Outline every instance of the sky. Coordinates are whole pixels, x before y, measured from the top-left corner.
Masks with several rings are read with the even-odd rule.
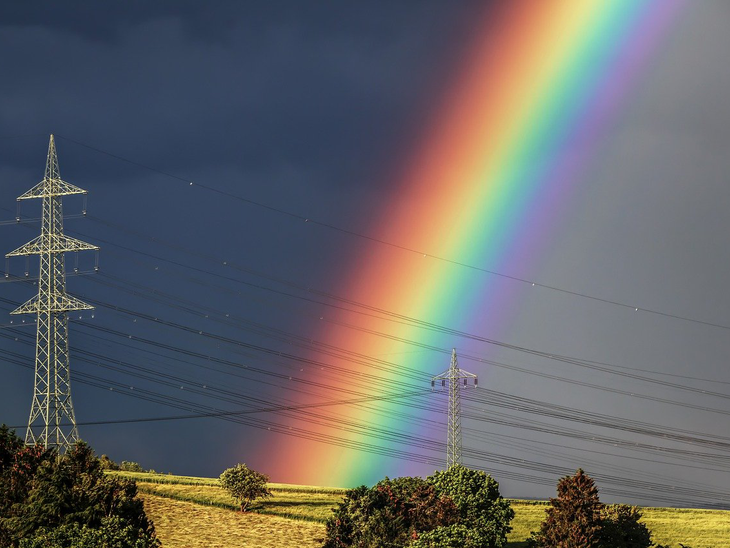
[[[730,138],[727,2],[679,2],[581,157],[581,174],[553,200],[537,201],[516,219],[515,259],[433,252],[429,241],[400,228],[412,215],[402,202],[404,178],[433,148],[458,82],[463,82],[474,43],[499,31],[501,2],[145,2],[5,3],[0,9],[0,221],[0,249],[9,252],[38,234],[38,222],[15,223],[15,198],[42,179],[49,134],[55,134],[62,179],[89,191],[86,217],[78,197],[63,199],[67,234],[100,246],[100,273],[93,273],[94,253],[79,256],[79,275],[73,275],[74,257],[67,257],[67,291],[97,307],[71,316],[70,339],[73,401],[81,435],[98,453],[176,474],[214,476],[242,461],[280,481],[349,486],[404,474],[427,475],[444,465],[446,432],[446,394],[430,390],[430,377],[448,369],[452,347],[464,355],[458,365],[478,375],[480,389],[464,392],[464,463],[493,473],[506,497],[548,498],[561,475],[581,467],[596,478],[603,500],[656,505],[730,506],[726,427],[730,395],[730,296],[724,287],[728,269]],[[8,313],[35,293],[32,281],[0,284],[0,421],[24,431],[33,390],[34,322]],[[356,286],[393,283],[394,295],[428,279],[436,264],[443,266],[447,298],[428,311],[373,297]],[[402,319],[427,321],[441,329],[414,328],[404,340],[381,347],[369,329],[399,337]],[[126,423],[116,422],[242,409],[247,415]],[[393,265],[427,261],[418,279],[399,279]],[[38,218],[41,206],[24,201],[22,218]],[[311,411],[272,411],[272,406],[323,405]],[[26,261],[13,258],[8,272],[23,278]],[[486,287],[490,297],[471,297],[459,288]],[[463,214],[444,205],[438,222]],[[461,241],[482,242],[475,232],[460,235]],[[369,400],[338,405],[332,402],[363,397]],[[423,388],[415,398],[396,395]],[[414,203],[412,217],[424,216]]]

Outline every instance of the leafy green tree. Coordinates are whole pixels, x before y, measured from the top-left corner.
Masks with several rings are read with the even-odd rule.
[[[507,545],[506,535],[511,531],[510,523],[514,516],[514,512],[507,501],[500,495],[498,482],[482,471],[471,470],[462,465],[454,465],[445,471],[437,471],[427,479],[439,493],[452,499],[459,511],[460,517],[459,523],[472,531],[476,545],[480,548],[501,548]]]
[[[238,500],[241,508],[241,512],[245,512],[249,504],[258,498],[272,495],[267,486],[269,479],[266,475],[253,470],[249,468],[244,464],[240,464],[226,470],[220,475],[220,483],[234,498]]]
[[[543,548],[599,548],[601,539],[601,515],[602,505],[599,500],[598,491],[594,481],[579,468],[574,476],[567,476],[560,479],[557,486],[557,498],[550,498],[551,507],[546,510],[546,518],[541,524],[540,531],[532,535],[531,544]]]
[[[410,548],[500,548],[506,545],[506,535],[511,529],[509,524],[514,514],[508,503],[500,496],[497,482],[485,473],[468,469],[462,466],[454,466],[443,472],[438,472],[426,479],[411,477],[392,479],[386,478],[371,488],[363,486],[348,491],[341,503],[327,522],[324,548],[398,548],[406,546]]]
[[[0,428],[0,548],[13,547],[40,547],[83,548],[87,546],[147,548],[156,548],[159,544],[155,537],[154,527],[145,515],[142,501],[138,497],[135,482],[106,475],[90,447],[83,442],[79,442],[63,456],[58,457],[56,452],[39,446],[27,447],[12,433],[5,428]]]

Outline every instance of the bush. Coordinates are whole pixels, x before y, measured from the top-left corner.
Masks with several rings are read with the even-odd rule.
[[[142,501],[136,497],[137,489],[133,481],[107,476],[89,446],[81,441],[60,458],[54,450],[46,450],[40,446],[27,447],[3,425],[0,429],[0,548],[15,547],[34,548],[43,546],[83,548],[94,546],[109,548],[155,548],[159,546],[152,524],[145,515]]]
[[[644,524],[638,523],[642,513],[636,507],[624,505],[603,505],[599,500],[598,491],[592,479],[579,469],[574,476],[567,476],[559,480],[557,489],[559,497],[550,499],[551,508],[546,511],[546,519],[542,522],[540,532],[532,534],[529,545],[544,548],[648,548],[652,546],[650,532]]]
[[[651,534],[646,525],[639,523],[642,514],[637,507],[625,505],[608,505],[602,507],[601,516],[600,546],[607,548],[648,548],[652,545]]]
[[[393,479],[386,478],[371,488],[363,486],[347,491],[344,499],[334,511],[333,516],[327,520],[324,548],[393,548],[407,546],[411,548],[476,548],[501,547],[506,545],[506,534],[510,531],[509,522],[514,515],[508,503],[499,494],[497,482],[482,472],[471,471],[462,466],[454,466],[445,472],[438,472],[425,480],[416,476]]]
[[[267,486],[268,480],[268,476],[248,468],[245,464],[239,464],[234,467],[226,470],[220,475],[220,483],[232,496],[238,500],[241,506],[241,511],[245,512],[249,504],[258,498],[272,495]]]

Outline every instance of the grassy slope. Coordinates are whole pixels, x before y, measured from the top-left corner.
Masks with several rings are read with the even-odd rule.
[[[155,474],[116,473],[136,480],[146,502],[153,505],[150,515],[155,523],[165,547],[209,545],[199,544],[195,527],[171,528],[166,524],[177,517],[177,502],[186,501],[197,503],[192,506],[199,515],[210,514],[208,523],[216,523],[229,513],[238,516],[233,523],[246,529],[252,528],[248,521],[263,519],[282,520],[259,530],[257,540],[251,544],[244,543],[214,544],[210,546],[287,546],[290,539],[279,527],[302,527],[311,536],[301,538],[302,543],[291,546],[318,546],[309,542],[324,536],[323,523],[344,494],[343,489],[277,484],[269,484],[274,496],[255,503],[251,512],[260,515],[234,513],[229,510],[238,508],[235,502],[219,485],[217,479],[201,478]],[[644,508],[642,521],[650,528],[654,542],[678,546],[679,542],[696,548],[724,548],[730,546],[730,512],[697,509]],[[508,537],[512,548],[521,546],[530,533],[537,530],[547,507],[545,503],[511,500],[515,514],[512,533]],[[184,543],[178,544],[176,538],[183,534],[184,529],[194,535]],[[187,520],[187,514],[181,512],[178,519]],[[225,524],[228,530],[234,524]]]
[[[292,520],[278,517],[248,513],[244,514],[224,509],[149,495],[142,494],[146,513],[154,523],[158,537],[162,542],[163,548],[231,548],[235,547],[268,548],[313,548],[321,546],[324,535],[324,525],[317,523]]]

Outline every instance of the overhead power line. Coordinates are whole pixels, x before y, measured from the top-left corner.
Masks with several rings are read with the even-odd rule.
[[[623,301],[598,296],[584,292],[580,292],[485,268],[454,259],[433,254],[427,251],[414,249],[406,245],[393,242],[362,233],[323,221],[295,212],[260,202],[239,194],[234,193],[167,172],[81,142],[71,138],[58,135],[64,140],[127,163],[204,190],[300,221],[342,233],[347,235],[420,256],[426,257],[456,266],[496,276],[533,287],[537,287],[560,293],[650,314],[717,328],[730,330],[730,325],[723,324],[645,307]]]

